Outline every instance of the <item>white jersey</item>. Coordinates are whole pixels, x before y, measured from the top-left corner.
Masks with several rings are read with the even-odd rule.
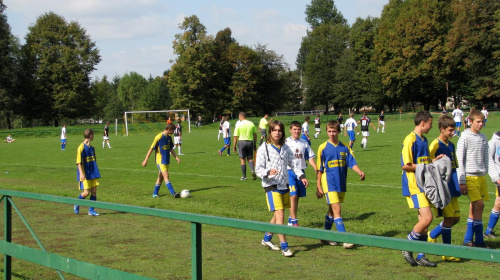
[[[308,122],[304,122],[302,125],[302,134],[306,134],[306,132],[308,136],[309,134],[309,126]]]
[[[308,160],[315,157],[315,155],[313,151],[305,139],[300,138],[296,140],[291,137],[286,138],[286,145],[290,147],[290,149],[294,155],[293,163],[295,167],[303,170],[307,167],[306,162]],[[289,166],[288,169],[292,169]]]
[[[452,115],[454,119],[455,122],[462,122],[463,115],[464,115],[462,110],[458,109],[455,109],[452,113]]]
[[[66,128],[64,127],[62,127],[61,132],[61,139],[66,139]]]
[[[224,121],[223,126],[222,124],[223,138],[227,138],[230,137],[230,123],[228,121]]]
[[[348,119],[347,119],[344,125],[346,127],[347,131],[353,131],[356,126],[357,128],[357,124],[355,119],[354,118],[350,118]]]
[[[488,114],[489,114],[487,110],[485,109],[483,110],[481,110],[481,112],[485,117],[486,120],[488,118]]]

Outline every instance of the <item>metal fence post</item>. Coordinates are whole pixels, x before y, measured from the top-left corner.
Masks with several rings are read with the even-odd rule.
[[[192,270],[192,280],[202,280],[202,243],[201,228],[202,228],[200,223],[192,222],[191,225],[191,249],[192,267],[191,272]]]
[[[4,238],[6,242],[11,242],[12,236],[12,208],[11,203],[8,196],[5,196],[4,199],[5,204],[4,211]],[[11,278],[11,256],[6,254],[4,254],[4,280],[10,280]]]

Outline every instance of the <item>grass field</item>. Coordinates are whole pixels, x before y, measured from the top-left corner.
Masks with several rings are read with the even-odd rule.
[[[224,144],[217,140],[218,127],[214,124],[192,129],[191,134],[185,132],[183,139],[183,154],[181,164],[171,164],[171,180],[176,190],[191,189],[192,197],[188,199],[174,199],[167,195],[167,188],[163,185],[158,199],[151,198],[157,172],[152,157],[146,169],[140,165],[155,135],[161,131],[161,124],[151,124],[133,128],[129,137],[110,135],[112,149],[102,149],[101,126],[95,126],[96,136],[95,145],[101,177],[97,200],[101,201],[250,220],[268,222],[272,215],[268,212],[260,181],[238,181],[241,175],[238,156],[221,156],[216,152]],[[203,275],[205,279],[323,279],[327,278],[348,279],[381,279],[394,278],[417,279],[496,279],[499,264],[468,260],[457,263],[443,263],[439,256],[428,256],[432,260],[438,262],[438,268],[412,267],[405,263],[399,251],[360,246],[353,250],[324,246],[316,240],[289,236],[288,241],[296,257],[287,258],[260,246],[263,233],[203,225]],[[191,236],[189,223],[97,209],[102,215],[98,217],[87,216],[85,206],[80,211],[84,214],[75,215],[69,205],[19,199],[14,201],[49,252],[158,279],[189,279],[191,266],[190,251]],[[359,166],[366,175],[366,181],[361,182],[354,172],[350,172],[346,199],[342,206],[345,225],[348,232],[399,238],[405,238],[417,220],[416,212],[408,209],[405,199],[401,196],[400,177],[400,155],[402,140],[413,128],[411,117],[388,119],[386,133],[377,133],[372,130],[367,149],[360,149],[360,137],[353,148]],[[78,197],[75,162],[76,148],[83,139],[83,127],[68,127],[69,135],[66,151],[61,151],[57,132],[44,137],[17,137],[13,144],[2,143],[0,149],[0,188],[70,197]],[[316,199],[314,181],[307,197],[300,199],[299,222],[302,227],[322,228],[327,207],[323,199]],[[59,279],[54,271],[24,261],[13,260],[14,279]],[[36,248],[36,243],[20,220],[14,215],[13,242]],[[461,244],[465,228],[468,206],[468,198],[459,198],[463,220],[453,228],[453,244]],[[487,126],[483,131],[489,139],[500,123],[500,117],[491,113]],[[488,179],[491,200],[486,202],[483,220],[486,225],[493,204],[494,186]],[[318,139],[311,139],[314,150],[327,139],[324,130]],[[436,119],[428,136],[429,142],[438,135]],[[278,118],[287,124],[295,118],[302,122],[303,116]],[[494,249],[500,248],[500,242],[487,240],[487,244]],[[314,180],[314,171],[308,168],[307,175],[310,180]],[[66,279],[78,279],[70,274]],[[342,135],[340,140],[344,141],[348,138]],[[433,226],[441,221],[435,219]]]

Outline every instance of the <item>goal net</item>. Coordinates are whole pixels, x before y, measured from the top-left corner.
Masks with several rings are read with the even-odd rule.
[[[185,109],[183,110],[170,110],[148,111],[128,111],[124,112],[125,135],[128,136],[129,134],[129,126],[133,124],[138,124],[156,122],[161,122],[165,124],[169,117],[174,125],[177,121],[177,119],[180,119],[188,125],[188,132],[190,133],[191,130],[190,115],[189,109]]]

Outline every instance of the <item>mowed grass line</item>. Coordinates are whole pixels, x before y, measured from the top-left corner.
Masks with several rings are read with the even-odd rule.
[[[102,149],[102,140],[98,131],[94,143],[102,176],[98,190],[98,200],[116,203],[234,218],[268,222],[272,215],[267,209],[260,181],[238,181],[241,174],[237,155],[219,157],[217,151],[222,145],[222,141],[217,141],[217,125],[208,125],[184,134],[182,162],[171,164],[171,180],[176,190],[191,189],[191,199],[174,199],[168,196],[166,187],[162,186],[160,198],[153,199],[151,195],[156,176],[156,168],[152,158],[146,168],[141,167],[141,163],[155,135],[161,131],[157,129],[132,133],[129,137],[111,136],[112,149]],[[213,226],[203,226],[203,275],[205,279],[267,279],[294,278],[311,279],[326,278],[387,279],[388,273],[410,279],[493,279],[499,264],[465,260],[461,263],[442,263],[439,256],[428,257],[440,263],[436,269],[408,266],[397,251],[362,246],[352,250],[323,246],[316,240],[289,236],[288,241],[296,257],[289,259],[282,257],[280,252],[272,252],[260,246],[263,233]],[[190,279],[190,223],[103,210],[100,217],[88,217],[84,206],[79,216],[72,213],[72,206],[21,199],[14,200],[48,251],[81,260],[159,279]],[[401,238],[405,237],[416,221],[416,212],[408,209],[400,188],[400,155],[402,140],[414,127],[410,117],[402,121],[390,119],[387,123],[386,133],[377,133],[371,130],[367,149],[361,149],[359,137],[354,147],[356,159],[368,178],[362,183],[352,171],[349,175],[347,197],[342,207],[346,230],[351,232]],[[32,138],[17,138],[14,144],[3,144],[0,150],[0,188],[71,197],[78,197],[75,167],[76,148],[84,138],[70,133],[66,151],[61,151],[58,137]],[[305,227],[322,228],[326,207],[324,199],[316,200],[314,172],[308,168],[307,175],[312,184],[307,197],[301,199],[299,207],[299,224]],[[14,279],[58,279],[57,274],[51,270],[15,259],[13,263]],[[36,244],[14,213],[14,242],[36,248]],[[460,244],[464,234],[468,205],[467,198],[459,198],[463,219],[453,230],[453,244]],[[489,139],[499,123],[496,115],[491,115],[485,132]],[[484,220],[486,224],[493,201],[493,184],[488,182],[492,200],[486,202]],[[325,129],[318,139],[311,139],[314,150],[326,139]],[[438,135],[437,118],[428,137],[429,142]],[[303,121],[303,116],[281,118],[287,126],[292,119]],[[489,241],[488,245],[495,249],[500,247],[499,241]],[[67,279],[79,279],[67,274]],[[340,136],[344,142],[348,137]]]

